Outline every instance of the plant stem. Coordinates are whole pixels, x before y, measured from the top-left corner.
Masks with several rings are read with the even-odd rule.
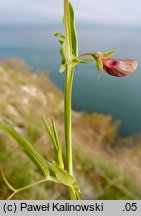
[[[71,100],[72,90],[72,86],[74,71],[74,66],[68,64],[66,69],[65,84],[65,90],[64,103],[65,121],[65,134],[66,150],[66,154],[67,170],[69,174],[73,176],[73,169],[72,150],[72,143],[71,124]],[[64,23],[65,37],[65,41],[67,49],[66,56],[68,62],[72,60],[73,55],[72,54],[72,41],[70,27],[70,15],[69,4],[69,0],[64,0]],[[74,191],[70,188],[69,189],[70,197],[73,201],[74,200],[76,199],[76,195]]]
[[[67,65],[65,81],[65,94],[64,103],[65,121],[65,132],[66,150],[67,169],[70,175],[73,175],[72,157],[72,153],[71,128],[71,101],[72,85],[74,69],[74,67],[70,65]],[[66,57],[68,61],[71,60],[72,56],[72,48],[71,41],[70,22],[70,17],[69,4],[69,0],[64,0],[64,21],[65,39],[66,46],[67,48]]]
[[[69,4],[69,0],[64,0],[64,26],[65,34],[65,38],[67,49],[66,56],[67,54],[66,58],[67,56],[67,60],[71,60],[72,56],[72,46],[71,42],[72,38],[71,39],[70,24],[70,17]]]
[[[66,75],[65,80],[65,94],[64,103],[65,121],[65,132],[66,150],[66,154],[67,170],[69,174],[73,176],[73,166],[72,149],[72,135],[71,126],[72,128],[71,121],[71,103],[72,87],[74,71],[74,67],[70,65],[70,66],[67,67]],[[71,200],[77,200],[75,192],[70,188],[69,187],[69,192]]]
[[[88,52],[90,53],[85,53],[78,56],[78,59],[80,59],[87,56],[91,56],[96,53],[92,52]]]
[[[66,154],[67,166],[67,170],[69,173],[69,174],[73,176],[73,168],[72,151],[72,141],[71,124],[71,104],[72,86],[74,70],[74,67],[72,66],[68,66],[67,68],[65,80],[65,112],[65,132],[66,150]]]

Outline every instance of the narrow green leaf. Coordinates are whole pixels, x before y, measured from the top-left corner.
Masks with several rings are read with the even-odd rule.
[[[59,71],[61,73],[63,73],[66,69],[66,68],[65,64],[61,64]]]
[[[63,184],[67,186],[73,187],[72,186],[75,182],[74,178],[68,173],[64,170],[58,167],[59,166],[55,163],[53,163],[52,166],[53,169],[57,179]]]
[[[68,24],[69,33],[70,41],[69,39],[71,54],[71,58],[73,58],[77,57],[78,55],[78,43],[76,30],[75,25],[75,20],[73,8],[71,4],[69,2],[69,12],[70,22]],[[61,66],[59,72],[60,70],[60,73],[64,72],[66,70],[66,66],[68,63],[68,59],[67,56],[68,52],[67,41],[65,37],[65,36],[60,33],[55,33],[54,35],[57,37],[61,45],[60,51],[61,59]],[[72,61],[70,62],[69,63],[75,65],[79,63],[79,62],[76,63],[75,61],[75,64],[72,59],[71,59]],[[64,25],[64,22],[63,23]]]
[[[51,140],[54,147],[55,157],[56,161],[58,164],[60,168],[64,168],[63,158],[62,149],[59,139],[56,127],[55,121],[53,119],[52,122],[52,130],[49,126],[47,122],[45,117],[43,117],[43,121],[44,123],[46,128]]]
[[[54,119],[52,121],[52,125],[55,138],[57,147],[56,152],[57,150],[56,154],[57,162],[58,162],[58,166],[63,169],[64,169],[63,156],[62,151],[62,147],[59,139],[57,130],[56,125]]]
[[[99,76],[100,76],[100,72],[103,67],[103,64],[101,59],[97,60],[96,64],[97,62],[98,75]]]
[[[55,139],[54,134],[51,129],[48,123],[47,122],[46,118],[45,117],[44,115],[43,117],[43,121],[46,128],[49,136],[51,140],[53,145],[54,145],[55,150],[58,150],[58,147]]]
[[[66,63],[66,54],[67,50],[66,52],[65,40],[65,36],[60,33],[55,33],[54,36],[56,36],[58,39],[61,45],[60,51],[61,61],[62,62],[59,72],[60,70],[60,73],[64,72],[66,69],[66,65],[65,67]]]
[[[54,134],[55,140],[56,140],[57,150],[60,148],[60,143],[57,131],[56,126],[54,119],[52,119],[52,126]]]
[[[59,166],[55,163],[53,163],[52,167],[56,176],[57,180],[63,184],[70,187],[75,193],[76,194],[78,199],[80,199],[80,194],[79,196],[80,191],[78,186],[74,178],[69,173],[62,169],[58,167]]]
[[[102,54],[102,59],[105,59],[111,57],[112,54],[115,53],[116,50],[112,50],[108,52]]]
[[[65,36],[60,33],[55,33],[54,36],[57,37],[61,45],[64,43],[65,37]]]
[[[12,125],[7,122],[0,122],[0,129],[2,130],[16,141],[23,151],[33,162],[40,170],[47,178],[49,175],[49,171],[45,160],[34,148],[23,136],[16,131]]]
[[[92,56],[96,62],[97,67],[98,71],[98,75],[100,78],[100,72],[102,68],[103,70],[103,63],[101,58],[102,54],[103,53],[95,53],[93,54],[92,55]]]
[[[72,46],[73,54],[76,58],[78,55],[78,42],[76,30],[75,24],[75,20],[74,11],[72,6],[70,2],[69,4],[70,16],[70,22],[71,36],[71,40]]]

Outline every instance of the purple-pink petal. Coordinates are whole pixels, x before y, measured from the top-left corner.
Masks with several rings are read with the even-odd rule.
[[[130,74],[134,72],[137,67],[137,62],[134,60],[118,60],[110,58],[106,58],[108,59],[102,59],[103,65],[103,69],[109,74],[113,76],[120,77],[122,77]]]

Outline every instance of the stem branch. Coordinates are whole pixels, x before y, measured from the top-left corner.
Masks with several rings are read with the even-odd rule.
[[[91,56],[95,54],[94,52],[87,52],[89,53],[85,53],[78,56],[79,60],[81,58],[83,58],[87,56]]]

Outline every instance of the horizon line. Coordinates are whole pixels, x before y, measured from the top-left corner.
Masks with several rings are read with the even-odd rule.
[[[34,22],[30,23],[26,22],[19,22],[21,23],[15,22],[0,22],[0,26],[22,26],[20,27],[25,26],[53,26],[51,27],[56,26],[60,26],[60,27],[62,26],[63,28],[63,24],[58,22],[47,23],[39,22]],[[76,25],[79,27],[83,26],[85,27],[89,26],[88,27],[94,26],[99,27],[97,26],[103,27],[101,26],[105,27],[103,26],[107,27],[105,26],[114,27],[128,27],[137,28],[141,28],[141,25],[136,25],[138,24],[134,25],[129,24],[113,23],[100,23],[84,22],[86,23],[82,22],[78,22]]]

